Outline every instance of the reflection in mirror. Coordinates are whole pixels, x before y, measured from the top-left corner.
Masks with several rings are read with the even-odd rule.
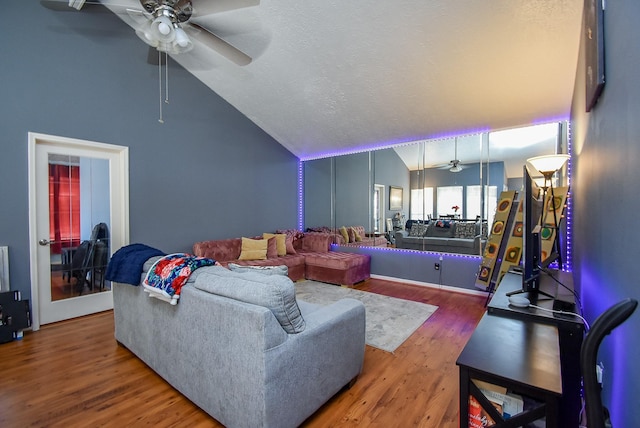
[[[445,240],[427,240],[426,231],[419,226],[412,233],[413,224],[425,224],[430,220],[442,220],[444,226],[464,222],[466,230],[431,230],[444,236],[469,236],[486,235],[486,224],[491,224],[498,196],[502,190],[520,190],[522,183],[522,166],[529,157],[560,152],[566,140],[563,124],[554,123],[543,125],[425,141],[362,153],[351,154],[330,158],[304,161],[304,226],[311,229],[326,227],[338,232],[340,228],[360,227],[368,237],[367,245],[390,246],[420,250],[482,254],[482,238],[469,248],[456,248],[445,245],[434,245]],[[398,237],[408,237],[411,231],[413,242],[398,242]],[[401,202],[390,194],[402,190]],[[353,245],[363,245],[362,241],[353,241]]]
[[[110,282],[103,280],[110,252],[109,218],[110,214],[109,171],[109,161],[105,159],[49,154],[49,212],[51,283],[51,301],[71,298],[90,293],[110,291]]]

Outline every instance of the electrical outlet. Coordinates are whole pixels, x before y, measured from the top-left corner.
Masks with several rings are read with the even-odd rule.
[[[439,263],[435,263],[434,265],[434,269],[436,270],[440,270],[440,265]]]
[[[601,385],[603,384],[603,381],[604,367],[602,362],[601,362],[596,365],[596,375],[598,383]]]

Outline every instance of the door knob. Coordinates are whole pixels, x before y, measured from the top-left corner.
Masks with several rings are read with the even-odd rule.
[[[50,241],[46,239],[41,239],[38,241],[39,245],[44,246],[50,245],[54,241]]]

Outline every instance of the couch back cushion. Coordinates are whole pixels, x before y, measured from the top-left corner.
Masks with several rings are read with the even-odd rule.
[[[328,252],[333,239],[333,235],[322,233],[309,232],[304,234],[304,236],[302,239],[302,245],[301,249],[304,251],[313,252]]]
[[[220,266],[210,266],[208,270],[201,270],[194,283],[194,287],[207,292],[248,303],[269,308],[284,330],[291,335],[305,330],[305,323],[296,300],[294,283],[286,275],[267,275],[257,272],[235,272]]]
[[[449,238],[454,237],[455,229],[455,221],[447,220],[437,220],[430,222],[427,231],[426,236],[430,237]]]
[[[241,238],[231,238],[233,239],[216,240],[204,241],[195,243],[193,247],[193,252],[195,256],[210,258],[217,261],[225,261],[238,260],[241,252],[242,244]]]

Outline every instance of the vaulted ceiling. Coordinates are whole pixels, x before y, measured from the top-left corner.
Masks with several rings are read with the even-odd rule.
[[[225,0],[221,3],[253,6],[212,13],[216,0],[192,0],[194,12],[192,21],[210,30],[252,58],[250,63],[242,66],[230,61],[209,46],[198,42],[190,52],[172,57],[296,156],[302,159],[371,147],[500,129],[567,118],[570,110],[580,40],[583,0],[372,0],[364,1],[314,0]],[[121,5],[141,10],[138,0],[102,0],[115,12]],[[135,22],[127,14],[119,13],[123,20],[135,27]],[[132,31],[132,43],[143,43]]]

